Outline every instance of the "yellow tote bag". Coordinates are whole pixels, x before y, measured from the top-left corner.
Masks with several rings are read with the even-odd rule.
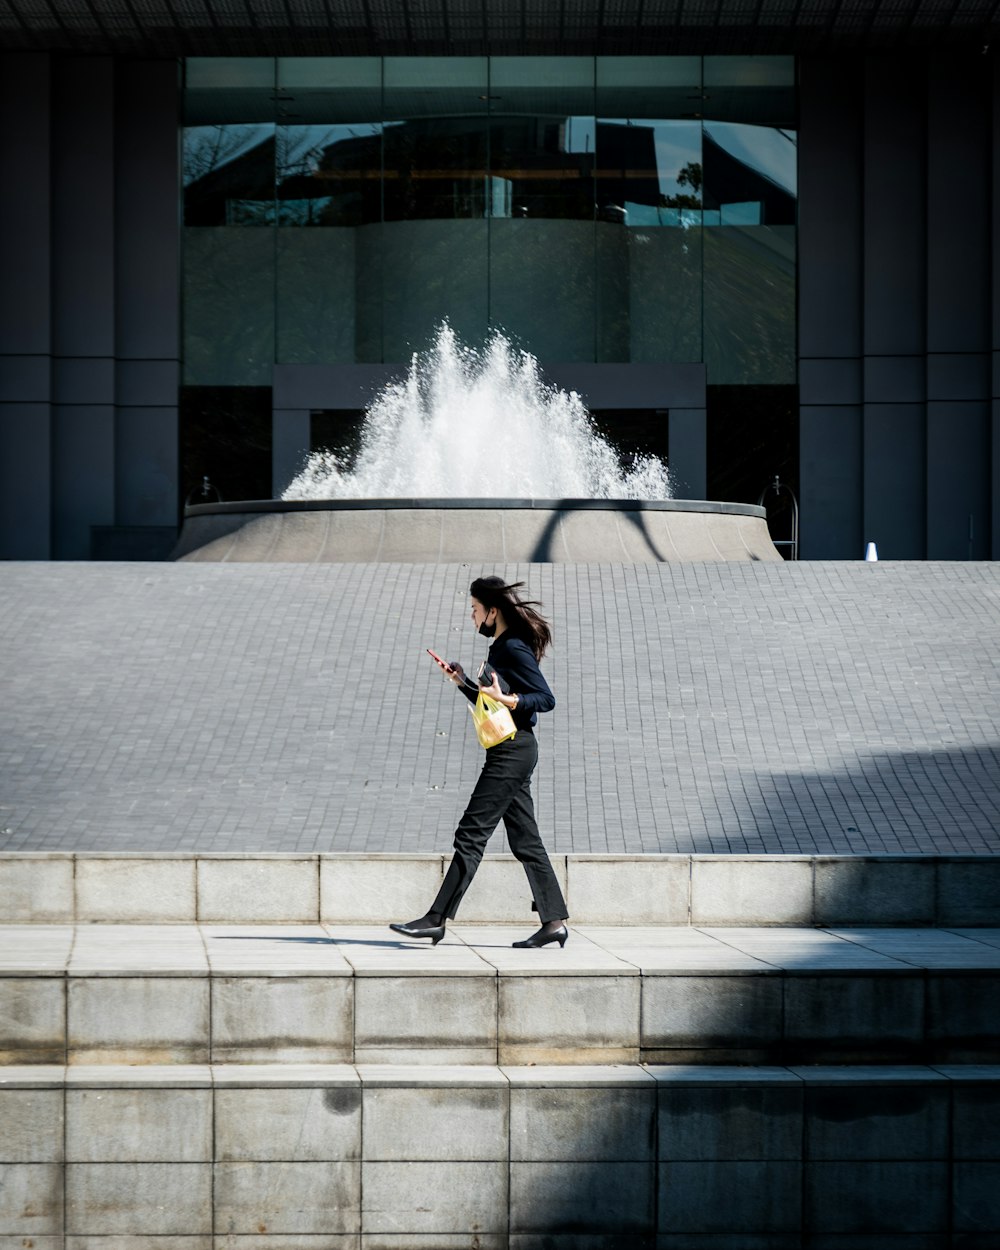
[[[477,736],[481,745],[487,749],[514,737],[517,732],[509,709],[481,691],[474,706],[469,707],[474,720]]]

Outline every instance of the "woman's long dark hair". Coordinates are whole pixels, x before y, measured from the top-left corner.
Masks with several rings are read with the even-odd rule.
[[[538,601],[524,600],[517,592],[526,584],[522,582],[507,584],[499,576],[488,576],[475,579],[470,586],[470,594],[486,608],[497,608],[503,616],[511,635],[521,639],[530,647],[537,661],[541,660],[552,641],[550,625],[535,609],[541,605]]]

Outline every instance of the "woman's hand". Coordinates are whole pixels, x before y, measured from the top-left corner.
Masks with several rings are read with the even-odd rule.
[[[492,698],[497,702],[509,708],[514,708],[517,704],[518,700],[516,696],[512,694],[505,694],[501,689],[499,683],[499,677],[495,670],[493,670],[493,679],[491,685],[480,685],[482,693]]]
[[[444,674],[455,684],[461,684],[464,680],[464,672],[460,665],[450,665],[440,660],[435,655],[433,658],[435,662]]]

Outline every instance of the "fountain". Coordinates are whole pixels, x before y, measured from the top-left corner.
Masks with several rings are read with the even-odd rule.
[[[441,326],[427,356],[414,355],[406,379],[388,385],[369,408],[356,461],[349,469],[334,452],[314,453],[282,495],[285,500],[414,496],[501,495],[515,481],[520,494],[535,498],[666,499],[672,495],[666,464],[651,456],[641,457],[626,471],[614,449],[598,434],[580,397],[544,383],[535,357],[515,350],[506,336],[496,331],[482,353],[461,344],[448,324]]]
[[[348,562],[514,562],[659,562],[672,560],[777,559],[762,507],[673,499],[668,467],[654,456],[640,455],[627,464],[597,430],[579,395],[546,384],[535,357],[515,349],[505,335],[496,331],[482,351],[462,345],[446,323],[428,353],[414,355],[405,379],[388,383],[368,409],[358,448],[314,451],[279,500],[190,505],[174,558],[189,560]]]

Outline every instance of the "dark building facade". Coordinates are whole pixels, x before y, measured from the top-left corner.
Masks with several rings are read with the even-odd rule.
[[[446,318],[465,341],[480,344],[497,326],[538,357],[551,380],[583,393],[601,429],[624,449],[666,454],[684,496],[754,501],[776,473],[801,500],[801,557],[858,559],[873,539],[882,558],[983,559],[1000,555],[1000,249],[994,249],[999,196],[1000,79],[991,45],[996,5],[693,2],[610,11],[398,5],[386,14],[305,0],[289,9],[120,9],[62,0],[45,13],[9,0],[0,69],[0,557],[10,559],[158,558],[170,551],[184,499],[199,497],[204,476],[229,499],[281,493],[310,447],[351,442],[364,404]]]

